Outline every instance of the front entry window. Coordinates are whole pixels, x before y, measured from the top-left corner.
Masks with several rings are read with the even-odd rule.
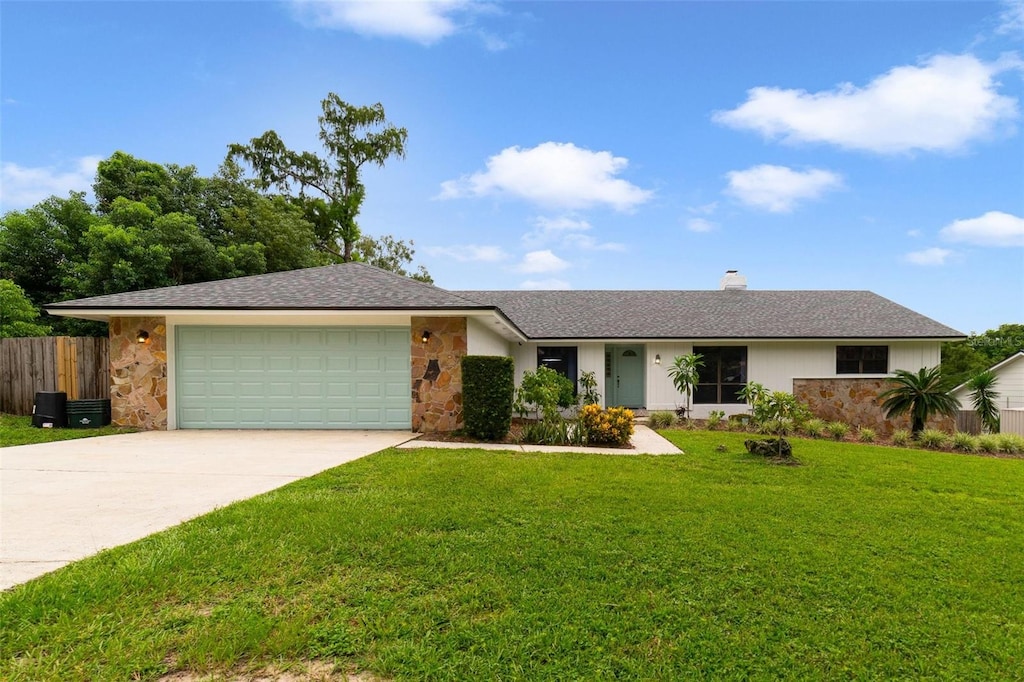
[[[694,347],[693,352],[702,356],[703,366],[699,371],[698,384],[694,392],[694,404],[722,404],[741,403],[745,402],[739,394],[747,382],[747,347]]]
[[[537,350],[537,367],[545,366],[570,379],[576,386],[577,376],[577,346],[540,346]]]

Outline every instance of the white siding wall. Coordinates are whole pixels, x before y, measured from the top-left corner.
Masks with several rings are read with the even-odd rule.
[[[995,391],[999,393],[998,406],[1003,409],[1024,408],[1024,357],[1019,357],[996,370],[997,380]],[[962,408],[968,410],[972,409],[970,398],[970,388],[964,387],[953,394],[962,402]]]
[[[509,356],[509,345],[508,341],[493,331],[484,323],[474,318],[467,318],[467,354],[472,355],[503,356]]]
[[[582,343],[578,345],[578,371],[581,373],[589,371],[594,373],[597,380],[597,392],[602,396],[602,405],[606,396],[605,387],[605,361],[604,343]]]
[[[1024,408],[1024,358],[1020,358],[1004,367],[999,376],[996,391],[1000,393],[999,405],[1003,408]]]
[[[679,342],[658,342],[647,344],[646,358],[648,363],[646,385],[646,402],[648,410],[673,410],[678,406],[685,406],[685,398],[677,392],[667,372],[668,368],[672,365],[674,358],[692,352],[692,344]],[[654,365],[655,355],[661,355],[661,365]]]
[[[838,376],[835,371],[837,345],[889,345],[889,371],[900,369],[912,371],[937,365],[940,358],[940,342],[906,342],[879,340],[839,341],[811,341],[753,342],[745,344],[718,342],[699,342],[695,345],[711,346],[746,345],[748,352],[748,381],[762,383],[767,389],[793,392],[793,378],[833,378]],[[692,351],[693,343],[648,343],[648,363],[652,363],[656,353],[662,356],[661,369],[652,364],[648,371],[647,394],[647,406],[649,410],[671,410],[686,403],[684,397],[676,391],[665,371],[675,357]],[[725,405],[702,404],[692,406],[692,415],[697,418],[705,418],[711,410],[721,410],[729,414],[746,412],[748,408],[744,405],[731,404]],[[873,377],[886,375],[842,375],[846,376]]]

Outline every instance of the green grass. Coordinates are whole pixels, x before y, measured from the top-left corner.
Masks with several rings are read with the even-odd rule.
[[[1024,462],[875,446],[793,439],[800,467],[774,466],[742,452],[745,434],[667,431],[687,455],[664,457],[520,454],[457,450],[384,451],[62,569],[0,596],[0,679],[154,679],[171,670],[222,672],[317,658],[397,680],[542,679],[1012,679],[1021,676],[1024,642]]]
[[[136,430],[111,426],[84,429],[76,428],[39,428],[31,426],[31,417],[9,415],[0,413],[0,447],[41,443],[81,438],[134,432]]]

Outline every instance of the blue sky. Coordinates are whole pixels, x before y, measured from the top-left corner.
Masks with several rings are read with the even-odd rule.
[[[316,151],[320,101],[332,90],[352,104],[382,103],[391,122],[409,129],[408,156],[366,173],[367,199],[359,222],[364,232],[414,240],[418,259],[444,288],[713,289],[726,269],[739,269],[755,289],[869,289],[967,333],[1024,321],[1024,10],[1022,2],[447,2],[4,2],[0,5],[1,209],[22,209],[54,193],[89,189],[97,160],[121,150],[151,161],[196,165],[202,174],[214,173],[228,147],[274,128],[290,147]]]

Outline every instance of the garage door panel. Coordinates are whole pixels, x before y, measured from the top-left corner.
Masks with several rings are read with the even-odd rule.
[[[322,372],[324,369],[324,358],[317,356],[301,356],[296,359],[296,370],[300,372]]]
[[[294,385],[290,382],[269,381],[266,385],[266,395],[270,397],[294,397]]]
[[[265,369],[265,358],[260,356],[246,355],[241,355],[236,357],[236,368],[240,371],[246,371],[263,372]]]
[[[408,328],[320,328],[178,327],[176,357],[178,420],[181,428],[409,428],[411,422],[409,352],[410,332]]]

